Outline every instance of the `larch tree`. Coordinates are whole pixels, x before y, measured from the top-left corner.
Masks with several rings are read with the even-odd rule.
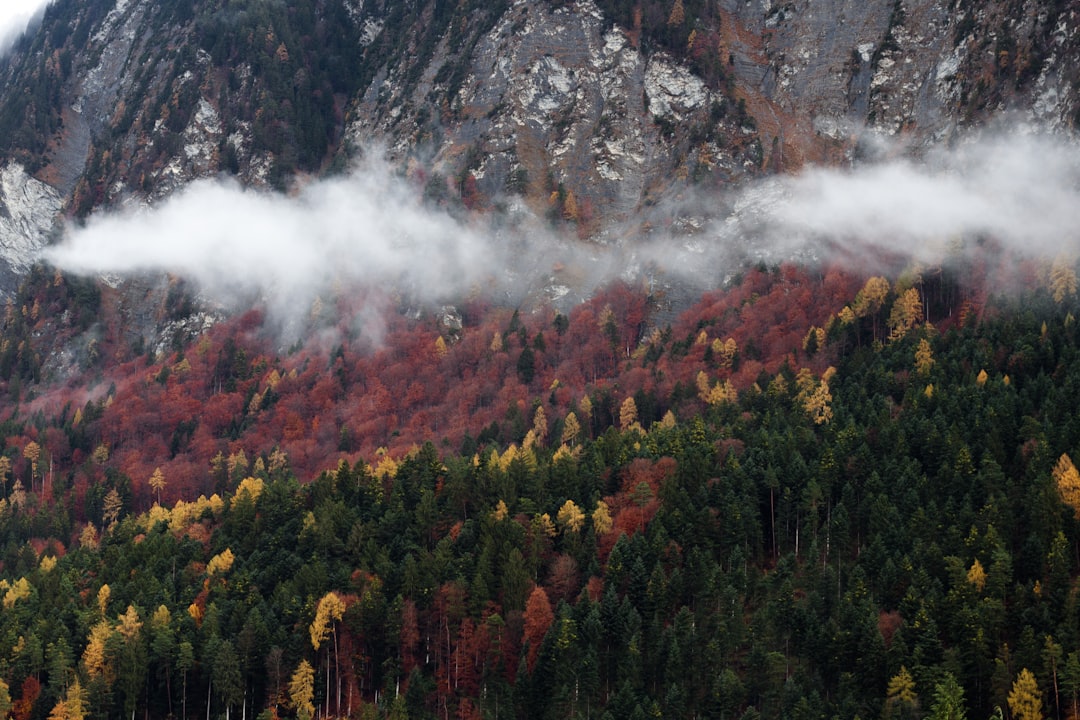
[[[89,679],[101,679],[107,688],[112,684],[115,674],[107,649],[113,638],[113,628],[107,620],[101,620],[91,628],[87,642],[82,655],[82,665]]]
[[[1052,476],[1057,486],[1062,502],[1072,510],[1078,519],[1080,519],[1080,474],[1070,457],[1066,454],[1062,454],[1052,471]]]
[[[685,20],[685,12],[683,0],[675,0],[669,15],[667,22],[667,26],[677,26],[682,25]]]
[[[915,369],[919,376],[924,377],[929,376],[934,364],[933,352],[930,344],[926,338],[921,338],[915,351]]]
[[[107,529],[116,523],[122,510],[122,500],[116,488],[111,488],[103,500],[103,504],[102,523]]]
[[[923,307],[920,292],[915,288],[909,288],[896,298],[889,316],[888,323],[891,340],[897,340],[901,338],[921,321],[923,317]]]
[[[160,467],[157,467],[151,476],[148,481],[149,486],[155,493],[157,497],[157,503],[161,504],[161,495],[162,491],[166,486],[165,476]]]
[[[581,427],[575,412],[569,412],[564,420],[561,439],[563,443],[572,447],[579,438],[581,431]]]
[[[84,720],[86,713],[86,694],[79,681],[77,676],[66,690],[63,698],[57,702],[48,716],[48,720]],[[0,718],[6,717],[4,713],[0,712]]]
[[[334,592],[328,592],[318,603],[315,616],[308,630],[313,647],[317,652],[328,636],[333,637],[334,649],[334,669],[337,680],[337,701],[336,708],[340,709],[341,699],[341,679],[337,635],[336,621],[340,621],[346,609],[345,605],[341,598]],[[328,649],[327,655],[326,688],[325,701],[327,706],[325,714],[329,714],[330,692],[330,666]]]
[[[637,425],[638,415],[638,411],[633,396],[628,396],[623,402],[620,407],[620,429],[624,430],[629,430]]]
[[[121,639],[118,657],[118,677],[124,696],[124,706],[125,714],[130,715],[133,720],[138,699],[141,695],[145,676],[147,654],[142,631],[143,623],[134,605],[129,605],[125,613],[119,616],[115,630]]]
[[[542,404],[536,408],[533,420],[533,426],[534,438],[537,445],[543,447],[546,443],[548,428],[545,413]]]
[[[1038,687],[1037,680],[1030,670],[1023,668],[1017,677],[1007,698],[1009,708],[1015,720],[1043,720],[1041,692]]]
[[[38,462],[40,458],[41,449],[38,443],[34,441],[30,441],[23,448],[23,457],[31,463],[31,478],[30,487],[33,492],[34,480],[37,474]]]
[[[576,505],[572,499],[568,499],[561,507],[558,512],[556,518],[565,531],[576,533],[580,531],[584,524],[585,518],[584,512]]]
[[[314,669],[305,658],[300,663],[289,681],[288,690],[291,707],[296,710],[298,720],[312,720],[315,710],[313,703],[314,693]]]
[[[1068,297],[1076,295],[1078,286],[1077,276],[1072,266],[1063,255],[1059,255],[1052,263],[1049,273],[1049,284],[1052,295],[1056,303],[1060,304]]]
[[[612,531],[614,523],[608,506],[606,502],[602,500],[598,500],[597,505],[592,514],[592,518],[594,529],[597,535],[604,535]]]
[[[980,561],[976,558],[967,573],[967,581],[973,585],[977,591],[982,592],[986,584],[986,573]]]
[[[885,706],[885,717],[889,720],[904,718],[916,718],[918,713],[918,697],[915,691],[915,681],[905,666],[901,666],[900,671],[888,682]]]
[[[11,460],[6,456],[0,455],[0,488],[6,489],[8,479],[11,469]]]
[[[0,720],[7,720],[10,714],[13,705],[9,687],[1,678],[0,681]]]

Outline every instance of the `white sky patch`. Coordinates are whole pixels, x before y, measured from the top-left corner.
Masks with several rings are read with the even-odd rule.
[[[51,0],[0,0],[0,54],[4,53],[25,29],[35,14],[44,9]]]

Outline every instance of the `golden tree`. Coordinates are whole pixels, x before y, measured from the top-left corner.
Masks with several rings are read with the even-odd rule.
[[[542,405],[536,408],[533,420],[533,429],[536,444],[542,446],[546,443],[548,429],[545,412]]]
[[[1055,481],[1063,503],[1072,509],[1077,518],[1080,519],[1080,474],[1068,454],[1062,454],[1052,471],[1052,476]]]
[[[12,703],[9,686],[0,678],[0,720],[7,720],[12,707]]]
[[[637,423],[638,413],[635,401],[632,396],[628,396],[623,402],[620,408],[620,428],[623,430],[628,430],[634,427]]]
[[[118,492],[114,487],[106,495],[103,500],[103,526],[110,527],[118,520],[122,507],[122,501]]]
[[[0,456],[0,486],[6,488],[6,484],[11,470],[11,460],[6,456]]]
[[[581,427],[576,415],[574,412],[569,412],[564,421],[562,434],[561,438],[562,442],[573,447],[579,436],[581,431]]]
[[[889,718],[908,717],[914,717],[918,707],[918,697],[915,691],[915,683],[912,676],[905,666],[901,666],[900,671],[888,682],[885,706],[885,717]]]
[[[33,482],[37,472],[37,467],[41,451],[39,444],[34,441],[30,441],[23,448],[23,457],[31,462],[31,492],[33,489]]]
[[[82,657],[82,664],[89,679],[101,678],[107,686],[111,685],[115,677],[115,672],[107,651],[107,647],[112,640],[115,630],[107,620],[101,620],[92,627]]]
[[[99,613],[102,619],[105,619],[107,612],[108,603],[111,596],[111,587],[107,584],[103,584],[99,589],[97,596],[97,601]]]
[[[306,659],[301,661],[296,670],[293,674],[288,685],[290,704],[297,712],[297,720],[311,720],[315,710],[313,703],[314,693],[314,669]]]
[[[603,535],[611,532],[614,523],[608,506],[605,501],[599,500],[595,509],[592,514],[592,518],[594,529],[597,535]]]
[[[987,578],[986,573],[980,561],[976,558],[967,573],[967,581],[973,585],[981,593],[985,586]]]
[[[160,467],[157,467],[149,479],[148,483],[151,488],[157,495],[157,503],[160,504],[161,500],[161,493],[167,484],[163,473]]]
[[[890,330],[890,339],[894,340],[902,338],[906,333],[923,320],[923,307],[920,292],[915,288],[909,288],[898,297],[894,303],[888,321],[888,326]]]
[[[138,612],[133,605],[129,605],[124,614],[118,616],[118,623],[115,628],[118,633],[124,638],[127,643],[132,643],[138,639],[143,624],[139,617]]]
[[[310,637],[313,647],[317,651],[328,636],[332,636],[334,644],[334,666],[337,679],[337,698],[336,707],[340,708],[341,702],[341,679],[336,627],[335,622],[341,620],[346,608],[340,596],[333,592],[329,592],[321,598],[317,606],[315,617],[309,628]],[[327,687],[326,698],[327,711],[329,711],[330,666],[327,662],[326,683]]]
[[[227,573],[231,568],[235,560],[235,557],[230,548],[226,548],[225,550],[211,558],[206,568],[207,575],[211,577],[215,575]]]
[[[1023,668],[1013,685],[1007,699],[1009,708],[1015,720],[1043,720],[1041,695],[1036,679],[1029,669]]]
[[[575,504],[573,500],[568,499],[559,510],[557,514],[557,519],[559,523],[564,529],[576,533],[581,529],[584,524],[585,518],[584,512]]]
[[[926,338],[921,338],[915,352],[915,367],[916,371],[920,376],[925,377],[929,375],[935,362],[933,356],[931,345]]]
[[[47,720],[84,720],[86,713],[86,705],[85,692],[81,686],[77,676],[67,689],[63,698],[57,702]]]
[[[1059,255],[1052,263],[1049,275],[1049,284],[1054,301],[1060,304],[1069,296],[1076,296],[1078,285],[1077,276],[1071,265],[1063,256]]]
[[[667,26],[677,26],[682,24],[685,20],[685,12],[684,5],[682,0],[675,0],[667,22]]]

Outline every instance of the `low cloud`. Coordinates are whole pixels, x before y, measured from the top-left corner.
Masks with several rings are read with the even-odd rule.
[[[3,0],[3,5],[0,9],[0,56],[4,55],[27,29],[34,19],[38,19],[51,0]]]
[[[1011,134],[964,142],[952,149],[934,149],[918,160],[902,157],[858,164],[852,168],[809,168],[800,174],[754,182],[723,198],[708,198],[714,219],[699,209],[693,231],[654,232],[644,244],[627,241],[604,247],[565,239],[523,209],[462,219],[422,203],[419,188],[381,161],[368,160],[343,177],[314,181],[288,196],[250,190],[231,182],[197,181],[155,207],[96,215],[83,227],[70,228],[61,244],[47,249],[45,259],[65,270],[83,274],[173,273],[198,283],[202,291],[222,302],[262,298],[278,323],[294,326],[307,315],[315,297],[355,285],[399,288],[418,300],[449,301],[478,292],[514,303],[537,295],[579,297],[601,281],[650,273],[678,276],[711,287],[749,257],[776,261],[793,258],[866,260],[884,254],[937,264],[956,248],[958,239],[987,238],[1019,253],[1049,257],[1076,249],[1080,216],[1080,153],[1075,144],[1043,136]],[[696,216],[684,207],[668,217]],[[716,214],[717,203],[730,209]]]
[[[1021,255],[1047,257],[1076,250],[1080,226],[1080,150],[1075,143],[1051,136],[1011,133],[967,140],[952,148],[935,148],[918,160],[902,157],[860,164],[848,169],[817,167],[749,189],[739,198],[743,209],[715,232],[720,237],[747,236],[766,249],[782,253],[826,253],[830,251],[862,259],[879,251],[930,263],[941,262],[959,240],[986,238]]]
[[[58,267],[79,274],[121,274],[169,272],[196,282],[204,292],[224,303],[260,295],[272,313],[283,319],[305,314],[316,296],[355,284],[396,286],[422,299],[434,300],[505,285],[509,273],[529,267],[528,243],[518,237],[520,228],[500,230],[486,220],[460,220],[441,210],[425,206],[416,187],[385,164],[372,159],[345,176],[312,182],[288,196],[246,189],[234,183],[201,179],[157,205],[95,215],[82,227],[70,227],[61,243],[46,250],[44,258]]]

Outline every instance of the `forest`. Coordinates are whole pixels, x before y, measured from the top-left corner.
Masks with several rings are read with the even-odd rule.
[[[1074,718],[1080,702],[1080,471],[1077,274],[1071,265],[1013,258],[969,267],[906,267],[889,277],[838,267],[755,266],[677,315],[664,314],[664,298],[618,282],[571,311],[504,309],[474,297],[449,324],[443,312],[402,312],[402,297],[330,297],[311,308],[312,341],[278,353],[254,310],[158,352],[126,342],[111,291],[39,267],[5,312],[0,370],[7,401],[0,459],[0,716],[23,720],[125,717],[394,718]],[[78,373],[64,380],[50,377],[50,336],[74,342],[90,333]],[[385,310],[380,332],[356,321],[374,304]]]

